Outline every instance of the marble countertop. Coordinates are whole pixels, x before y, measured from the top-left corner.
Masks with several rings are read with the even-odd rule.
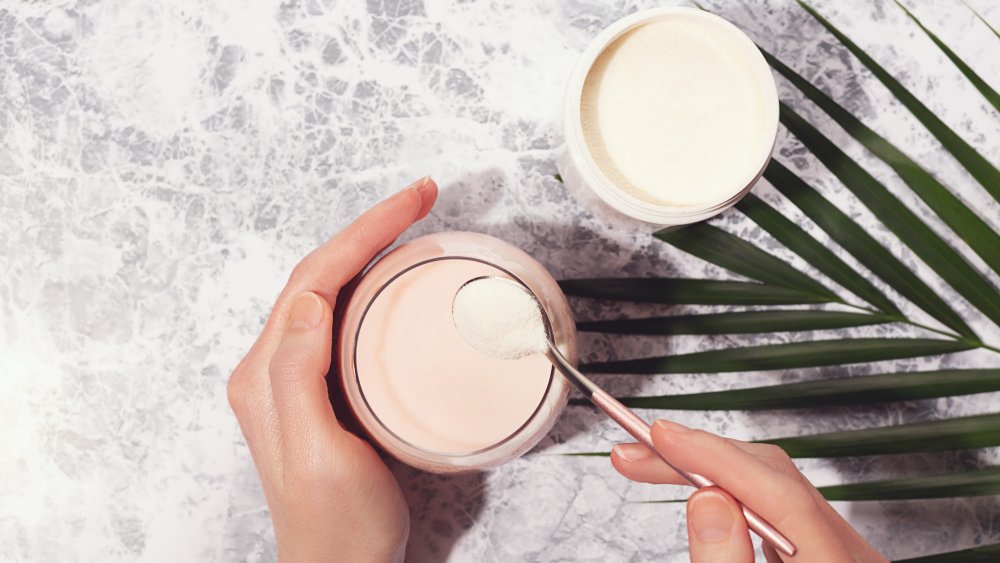
[[[650,227],[621,220],[555,180],[563,83],[588,40],[613,20],[639,9],[673,2],[576,0],[534,2],[418,0],[147,1],[41,0],[0,6],[0,378],[0,561],[274,561],[273,533],[254,467],[225,398],[226,377],[254,339],[292,265],[369,205],[420,176],[432,174],[442,186],[441,203],[408,237],[455,228],[491,233],[526,249],[559,276],[731,275],[652,240]],[[682,505],[636,504],[640,500],[683,497],[685,490],[628,483],[602,459],[574,459],[554,454],[607,448],[624,434],[588,409],[570,408],[547,439],[529,455],[486,474],[445,478],[394,466],[413,509],[411,561],[687,561]],[[791,0],[732,2],[707,3],[941,176],[998,228],[1000,209],[858,62]],[[995,164],[1000,162],[1000,120],[958,71],[891,1],[815,1],[817,6]],[[889,557],[903,557],[1000,541],[1000,507],[995,496],[978,499],[838,504],[838,508]],[[668,412],[682,422],[742,439],[854,428],[990,411],[993,394],[856,409],[776,413]],[[940,471],[1000,461],[995,449],[919,456],[802,461],[801,466],[818,485]],[[1000,41],[958,1],[908,2],[928,26],[989,80],[1000,75]],[[795,372],[651,377],[610,376],[602,379],[614,392],[631,394],[728,388],[836,373],[830,368]],[[779,336],[648,339],[584,335],[585,357],[592,360],[789,339]],[[776,155],[869,225],[873,219],[794,138],[782,131]],[[928,213],[891,173],[781,79],[779,92],[926,217]],[[970,354],[899,362],[902,368],[984,365],[996,357]],[[944,285],[885,231],[871,230],[939,289]],[[574,302],[579,318],[630,314],[637,308]],[[776,247],[741,215],[728,212],[720,224]],[[984,334],[999,334],[945,288],[944,293]],[[1000,7],[987,0],[968,2],[999,27]],[[765,181],[756,192],[799,218]],[[871,334],[912,334],[900,327],[881,327]],[[881,366],[855,366],[850,373],[874,372]],[[800,266],[788,251],[773,251]]]

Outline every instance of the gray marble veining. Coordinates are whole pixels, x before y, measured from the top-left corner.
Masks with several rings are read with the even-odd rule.
[[[527,249],[559,277],[672,275],[726,277],[731,275],[650,239],[651,228],[621,220],[555,181],[562,88],[578,53],[603,26],[638,9],[673,2],[574,0],[534,2],[415,0],[182,1],[10,0],[0,4],[0,368],[0,561],[273,561],[274,551],[268,513],[248,452],[224,398],[227,375],[252,342],[296,260],[373,203],[415,178],[431,173],[443,186],[440,204],[408,237],[451,228],[488,232]],[[549,438],[528,456],[485,474],[444,478],[394,465],[413,510],[412,561],[687,561],[682,505],[635,504],[638,499],[681,498],[682,490],[628,483],[603,460],[562,458],[560,452],[606,449],[624,433],[588,410],[569,409]],[[848,52],[791,0],[730,2],[707,3],[930,168],[999,229],[1000,208]],[[815,1],[816,5],[993,163],[1000,163],[1000,117],[892,1]],[[975,499],[837,505],[889,557],[902,557],[1000,541],[997,497]],[[996,394],[864,408],[772,413],[669,412],[678,421],[743,438],[856,428],[991,411]],[[998,342],[1000,334],[906,250],[792,137],[782,131],[775,154],[853,215],[959,308],[985,337]],[[1000,86],[1000,41],[958,1],[907,1],[908,6],[995,87]],[[817,485],[950,470],[999,460],[995,449],[920,456],[801,462]],[[583,336],[589,360],[821,337],[823,333],[659,339]],[[830,368],[777,373],[602,378],[614,393],[677,392],[736,387],[840,373]],[[939,232],[947,231],[890,171],[780,79],[780,93],[884,182]],[[973,353],[899,362],[900,369],[997,365],[996,355]],[[717,222],[813,272],[733,211]],[[580,319],[636,314],[633,306],[575,302]],[[802,216],[763,182],[755,191],[797,220]],[[998,27],[1000,8],[987,0],[969,3]],[[915,335],[904,327],[861,328],[856,334]],[[860,375],[887,367],[860,365],[846,370]]]

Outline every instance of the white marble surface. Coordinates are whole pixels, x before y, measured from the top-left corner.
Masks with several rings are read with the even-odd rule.
[[[728,275],[650,239],[649,228],[617,220],[553,180],[563,82],[588,39],[617,17],[662,2],[577,0],[535,2],[414,0],[178,1],[8,0],[0,4],[0,455],[0,561],[272,561],[275,555],[268,515],[252,463],[225,399],[226,376],[251,343],[288,272],[297,259],[372,203],[419,176],[431,173],[443,186],[440,204],[411,236],[450,228],[493,233],[529,250],[559,276]],[[681,507],[634,504],[635,499],[678,498],[685,491],[627,483],[604,460],[563,458],[556,453],[607,448],[623,433],[587,410],[570,409],[544,444],[524,458],[484,475],[444,478],[395,467],[413,509],[412,561],[686,561]],[[712,6],[936,172],[998,228],[1000,208],[836,41],[791,1],[716,2]],[[994,163],[1000,163],[1000,118],[933,45],[890,1],[815,3]],[[1000,506],[991,498],[839,505],[852,522],[890,557],[901,557],[1000,541]],[[745,438],[852,428],[990,411],[994,394],[857,409],[776,413],[668,413],[682,422]],[[984,77],[1000,88],[1000,42],[960,2],[907,0],[909,5]],[[818,485],[953,469],[999,461],[996,450],[801,463]],[[838,368],[796,372],[603,378],[613,391],[625,393],[725,388],[838,373]],[[866,224],[937,288],[943,284],[894,240],[795,140],[782,132],[777,154]],[[584,337],[589,360],[818,336],[809,335],[668,340]],[[929,214],[891,173],[781,80],[781,93],[924,216]],[[996,354],[967,353],[955,356],[899,362],[899,368],[999,365]],[[734,211],[717,223],[770,245],[750,222]],[[944,292],[993,343],[1000,334],[945,287]],[[626,314],[638,309],[576,303],[580,318]],[[1000,9],[990,0],[969,2],[999,27]],[[756,191],[796,218],[801,216],[763,183]],[[856,331],[861,334],[915,334],[898,326]],[[887,366],[855,366],[850,373],[867,373]]]

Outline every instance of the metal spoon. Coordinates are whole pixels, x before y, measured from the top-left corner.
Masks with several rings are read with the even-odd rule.
[[[550,340],[545,355],[564,376],[581,390],[590,401],[617,423],[639,442],[653,452],[670,467],[698,488],[717,486],[712,481],[701,475],[687,472],[678,468],[656,450],[652,443],[649,425],[635,413],[598,386],[569,363],[569,362]],[[791,542],[764,519],[749,508],[741,504],[742,512],[749,528],[780,552],[788,556],[795,556],[796,548]]]
[[[558,349],[552,341],[550,336],[546,334],[546,347],[543,353],[558,371],[583,392],[588,399],[636,439],[697,488],[716,486],[712,481],[701,475],[687,472],[676,467],[655,449],[651,439],[650,426],[631,410],[602,389],[573,366]],[[741,504],[742,512],[749,528],[780,552],[788,556],[795,556],[796,548],[791,542],[764,519],[749,508]],[[487,280],[499,280],[518,288],[530,297],[538,308],[540,315],[539,320],[545,317],[544,309],[535,294],[521,282],[509,279],[490,276],[484,276],[467,281],[458,291],[472,283]],[[541,350],[525,350],[523,355],[527,355]]]

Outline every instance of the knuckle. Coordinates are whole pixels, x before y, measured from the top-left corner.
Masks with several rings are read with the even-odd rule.
[[[766,456],[782,463],[790,463],[791,459],[782,447],[773,444],[764,444],[762,448],[762,453]]]
[[[290,286],[296,282],[304,277],[305,273],[304,267],[301,262],[293,267],[288,276],[286,282],[286,287]]]
[[[245,410],[247,402],[245,376],[242,370],[237,369],[231,375],[227,384],[227,399],[231,409],[239,417]]]
[[[289,283],[299,280],[306,279],[314,269],[313,264],[313,254],[311,253],[297,263],[292,269],[289,275]]]
[[[760,444],[754,454],[770,467],[782,474],[797,479],[802,477],[801,473],[789,455],[779,446],[772,444]]]

